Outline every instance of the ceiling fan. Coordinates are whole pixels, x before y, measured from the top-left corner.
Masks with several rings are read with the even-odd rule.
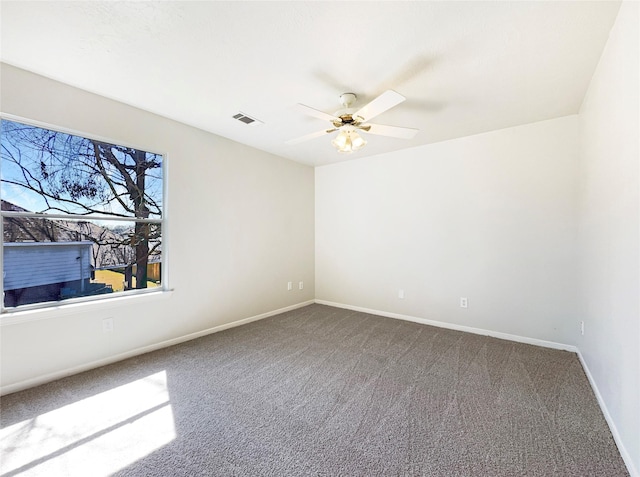
[[[410,139],[414,137],[418,129],[399,127],[369,123],[370,120],[404,101],[407,98],[392,90],[387,90],[366,105],[358,109],[353,107],[357,99],[356,93],[343,93],[340,97],[340,103],[344,107],[332,115],[302,104],[297,105],[298,109],[311,116],[331,122],[331,127],[294,139],[285,142],[290,145],[295,144],[328,134],[336,131],[340,131],[332,142],[340,153],[350,153],[363,147],[368,142],[357,133],[360,132],[397,138]]]

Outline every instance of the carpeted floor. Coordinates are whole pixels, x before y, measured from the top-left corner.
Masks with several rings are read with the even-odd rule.
[[[244,476],[550,476],[611,477],[628,475],[586,377],[575,354],[318,305],[310,306],[1,398],[2,457],[2,476]]]

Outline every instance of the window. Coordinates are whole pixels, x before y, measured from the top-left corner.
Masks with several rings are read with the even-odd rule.
[[[3,241],[2,309],[5,313],[23,308],[52,306],[61,301],[102,299],[122,294],[142,293],[162,290],[162,252],[164,168],[163,155],[6,119],[0,122],[0,159],[1,181],[0,191]]]

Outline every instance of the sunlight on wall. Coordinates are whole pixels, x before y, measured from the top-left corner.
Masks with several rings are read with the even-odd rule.
[[[166,372],[163,371],[36,416],[0,430],[0,445],[4,451],[0,469],[3,476],[21,475],[42,476],[66,475],[73,476],[108,476],[144,457],[175,439],[176,433],[167,385]]]

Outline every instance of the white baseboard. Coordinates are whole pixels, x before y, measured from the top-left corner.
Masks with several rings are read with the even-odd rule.
[[[603,398],[584,358],[578,349],[577,354],[598,402],[602,412],[608,424],[614,440],[623,459],[626,465],[631,477],[640,477],[640,472],[636,468],[627,450],[622,441],[616,426],[610,414]]]
[[[86,371],[127,359],[136,356],[181,343],[224,330],[246,324],[309,305],[314,303],[314,299],[282,308],[220,325],[197,332],[175,338],[139,348],[98,360],[87,363],[74,367],[40,376],[4,386],[0,390],[0,396],[16,392],[43,384]]]
[[[315,303],[372,314],[393,318],[449,329],[498,338],[507,340],[517,342],[573,352],[579,351],[575,346],[549,341],[526,337],[500,332],[460,325],[444,322],[395,313],[376,310],[355,306],[321,300],[315,300]]]
[[[414,322],[438,327],[488,336],[507,340],[550,348],[568,351],[576,353],[588,379],[623,460],[626,465],[631,477],[640,477],[640,475],[622,441],[615,424],[600,393],[595,381],[579,349],[575,346],[499,332],[438,321],[411,316],[360,307],[316,299],[315,303],[372,314]]]

